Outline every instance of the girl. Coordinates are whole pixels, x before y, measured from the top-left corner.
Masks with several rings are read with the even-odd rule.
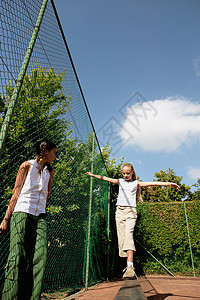
[[[117,231],[119,252],[119,257],[127,257],[127,265],[123,278],[132,278],[136,276],[135,271],[133,264],[133,255],[136,250],[134,244],[133,233],[136,222],[137,217],[136,204],[136,193],[139,187],[158,186],[170,186],[176,189],[181,189],[177,184],[170,182],[142,182],[137,180],[136,174],[134,169],[132,165],[127,163],[122,167],[122,171],[124,179],[115,179],[104,176],[99,175],[95,175],[90,172],[86,172],[86,174],[95,178],[119,185],[119,191],[116,206],[116,215],[115,215]]]
[[[52,187],[54,172],[50,165],[56,158],[57,147],[54,143],[48,140],[42,140],[36,144],[36,160],[27,161],[21,164],[17,175],[13,193],[4,218],[0,226],[0,231],[5,232],[8,228],[8,223],[11,219],[10,226],[10,251],[5,273],[5,282],[3,291],[2,300],[23,300],[27,299],[38,300],[40,299],[41,290],[47,255],[47,234],[45,214],[46,203],[49,197]]]

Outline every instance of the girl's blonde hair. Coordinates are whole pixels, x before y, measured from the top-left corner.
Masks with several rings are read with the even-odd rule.
[[[130,171],[134,171],[132,175],[132,180],[134,180],[132,181],[137,180],[138,177],[137,176],[134,168],[132,164],[128,163],[125,163],[122,168],[122,171],[124,167],[128,167],[132,170]]]

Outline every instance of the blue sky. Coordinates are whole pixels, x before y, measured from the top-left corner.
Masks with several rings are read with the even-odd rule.
[[[199,158],[200,138],[200,37],[199,33],[200,23],[199,13],[200,9],[200,0],[194,0],[63,0],[54,0],[56,7],[74,63],[99,141],[102,146],[109,142],[113,149],[113,154],[118,162],[121,157],[133,164],[140,179],[144,181],[152,181],[155,173],[170,168],[179,176],[183,176],[182,183],[189,185],[195,184],[200,176],[200,162]]]

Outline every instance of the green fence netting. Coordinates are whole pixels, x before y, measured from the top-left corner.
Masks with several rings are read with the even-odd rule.
[[[1,42],[0,53],[0,124],[2,129],[5,124],[5,120],[9,105],[13,100],[13,96],[16,92],[16,87],[20,80],[18,75],[24,71],[23,81],[14,106],[9,125],[1,152],[0,161],[0,191],[1,195],[0,214],[0,221],[2,221],[7,205],[12,194],[17,170],[23,161],[34,158],[35,145],[38,140],[45,138],[52,140],[58,147],[57,159],[53,165],[55,175],[52,193],[47,205],[48,235],[48,258],[43,285],[44,296],[61,289],[72,290],[92,284],[107,277],[108,247],[107,237],[109,220],[108,203],[109,187],[107,183],[102,181],[94,181],[84,173],[92,168],[95,173],[107,175],[106,170],[85,101],[69,51],[56,12],[53,1],[47,1],[39,32],[36,38],[27,66],[23,66],[26,53],[30,50],[30,41],[33,33],[37,28],[36,24],[40,10],[44,1],[40,0],[1,0],[0,29]],[[0,290],[2,290],[4,279],[4,270],[9,250],[9,234],[0,237]],[[90,206],[90,192],[92,197]],[[91,217],[89,221],[89,210]]]
[[[6,137],[1,151],[0,162],[0,192],[1,196],[0,211],[0,221],[2,220],[8,203],[13,191],[16,174],[20,164],[24,161],[34,158],[35,143],[39,140],[45,138],[51,139],[58,147],[57,159],[53,165],[55,176],[53,188],[47,207],[48,231],[48,258],[43,285],[43,298],[55,298],[56,291],[70,291],[87,286],[104,279],[122,275],[122,263],[118,256],[116,232],[114,216],[115,210],[115,199],[109,200],[109,185],[105,182],[93,179],[85,175],[86,171],[92,170],[97,174],[108,175],[101,154],[100,149],[80,85],[58,17],[52,0],[46,1],[46,5],[37,36],[27,66],[23,66],[25,56],[29,47],[31,38],[38,28],[36,24],[44,0],[1,0],[0,29],[1,42],[0,47],[0,126],[10,125],[4,132]],[[177,203],[163,204],[138,204],[138,218],[135,233],[137,252],[134,259],[137,273],[166,274],[167,270],[174,274],[198,276],[200,267],[200,237],[199,229],[200,211],[199,202],[187,203]],[[0,290],[2,290],[4,279],[4,267],[6,263],[9,250],[9,233],[5,236],[0,236]],[[15,94],[17,95],[17,100],[11,111],[11,120],[5,124],[6,114]],[[16,86],[21,84],[20,91],[16,93]]]

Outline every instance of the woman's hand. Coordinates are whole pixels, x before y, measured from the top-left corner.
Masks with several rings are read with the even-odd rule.
[[[8,219],[4,219],[1,224],[0,227],[0,233],[3,234],[7,232],[9,227],[8,225],[9,221]]]

